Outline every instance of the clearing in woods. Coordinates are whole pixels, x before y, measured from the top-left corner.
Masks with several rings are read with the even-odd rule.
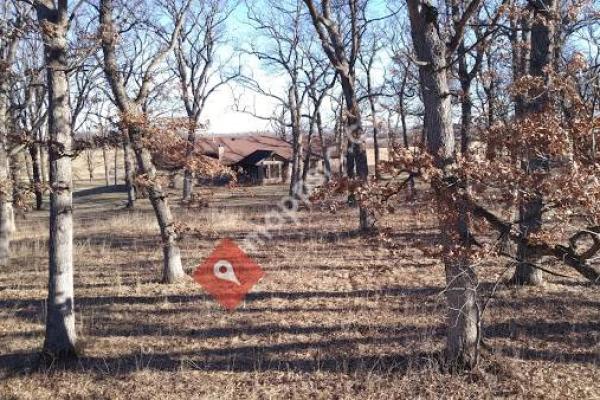
[[[420,200],[378,223],[382,227],[392,228],[395,247],[391,252],[374,237],[364,238],[351,234],[356,225],[356,210],[341,210],[337,215],[314,209],[300,212],[301,227],[290,225],[273,232],[273,238],[249,254],[267,274],[235,312],[226,312],[193,282],[172,286],[159,285],[161,254],[156,223],[148,202],[142,199],[134,211],[123,210],[123,193],[109,193],[100,188],[76,194],[75,286],[78,333],[81,339],[82,357],[74,364],[36,368],[36,358],[43,342],[47,271],[47,211],[30,213],[19,220],[11,266],[0,274],[0,399],[68,399],[293,398],[343,398],[380,399],[382,393],[399,398],[490,398],[495,397],[598,398],[600,391],[600,295],[572,272],[573,280],[549,276],[545,287],[516,289],[500,285],[484,316],[484,359],[479,370],[459,378],[439,373],[438,358],[444,343],[444,272],[441,264],[415,248],[436,241],[436,222],[419,219]],[[179,206],[175,192],[172,199],[176,218],[199,230],[182,241],[184,261],[188,275],[210,253],[220,238],[228,237],[238,241],[261,225],[265,212],[274,207],[287,190],[283,187],[259,187],[246,189],[216,189],[209,208],[189,209]],[[479,268],[483,292],[488,294],[506,268],[505,261],[487,260]]]

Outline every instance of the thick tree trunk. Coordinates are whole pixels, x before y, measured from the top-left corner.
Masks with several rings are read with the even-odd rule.
[[[532,266],[536,259],[533,255],[528,252],[526,246],[519,244],[517,251],[517,258],[520,259],[511,282],[517,285],[530,285],[537,286],[543,284],[543,274],[541,270]],[[520,218],[522,221],[520,225],[520,229],[524,236],[526,237],[540,229],[542,224],[541,215],[543,203],[541,198],[537,198],[521,205],[520,210]]]
[[[555,24],[553,14],[557,3],[553,0],[540,0],[534,4],[533,23],[531,30],[531,59],[529,63],[529,72],[531,76],[547,78],[546,68],[553,65],[554,57]],[[518,249],[518,256],[519,262],[511,282],[520,285],[529,285],[538,286],[543,284],[543,275],[541,270],[533,267],[537,259],[534,254],[530,254],[526,246],[520,245]],[[543,200],[540,195],[526,200],[520,205],[520,227],[525,237],[541,229],[542,221]],[[533,93],[534,100],[524,104],[524,112],[528,114],[541,113],[548,105],[548,96],[542,91],[538,93]],[[546,168],[548,164],[545,156],[531,155],[524,162],[526,170],[532,173]]]
[[[440,227],[446,276],[446,294],[448,305],[448,325],[446,350],[449,367],[454,370],[469,369],[476,365],[480,338],[480,318],[477,302],[477,278],[470,265],[469,253],[468,212],[465,208],[448,209],[448,204],[455,204],[448,198],[452,195],[443,180],[434,183],[434,189],[438,198]],[[416,0],[407,0],[411,27],[411,31],[416,55],[419,61],[419,77],[425,112],[424,126],[427,148],[441,168],[453,162],[455,155],[454,137],[451,110],[451,100],[448,82],[446,60],[446,46],[444,40],[440,37],[436,9],[427,2]]]
[[[49,277],[44,353],[52,357],[67,357],[75,355],[76,338],[73,281],[73,222],[71,153],[72,149],[71,124],[71,111],[69,101],[69,82],[66,73],[68,69],[68,52],[67,35],[69,15],[67,1],[60,2],[55,6],[54,1],[43,0],[36,7],[39,24],[44,27],[45,61],[47,71],[48,93],[49,148],[51,193],[50,199]]]
[[[466,207],[459,206],[455,209],[449,209],[443,206],[438,209],[443,243],[443,258],[445,266],[446,282],[446,295],[448,306],[447,325],[447,359],[450,369],[458,371],[472,368],[477,364],[478,360],[481,326],[481,318],[477,295],[478,281],[477,276],[471,265],[469,243],[469,215]],[[446,188],[438,188],[438,195],[451,197],[452,193],[444,193]],[[439,204],[450,204],[447,200],[441,198]]]
[[[129,137],[126,132],[123,136],[123,150],[124,164],[125,182],[127,194],[127,208],[134,208],[136,199],[136,191],[134,181],[134,170],[132,158],[132,151]],[[116,169],[116,163],[115,165],[115,171]]]
[[[34,189],[36,208],[37,210],[41,210],[43,205],[43,193],[42,188],[43,184],[42,179],[42,175],[41,162],[42,164],[40,147],[39,143],[33,143],[29,148],[30,153],[32,161],[32,172]]]

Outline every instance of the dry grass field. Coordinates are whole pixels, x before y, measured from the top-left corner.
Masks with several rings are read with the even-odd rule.
[[[550,277],[543,288],[516,289],[500,285],[484,316],[485,340],[481,368],[465,376],[452,376],[440,372],[438,359],[444,344],[444,273],[442,265],[416,248],[415,243],[432,243],[436,237],[435,223],[414,217],[420,201],[379,223],[384,227],[392,227],[397,248],[390,252],[374,238],[359,238],[351,232],[356,226],[356,210],[343,210],[336,215],[315,210],[301,211],[301,226],[290,225],[273,233],[273,239],[249,255],[261,265],[267,274],[235,312],[226,312],[193,282],[170,286],[159,285],[161,255],[156,224],[147,200],[140,201],[136,211],[123,210],[123,194],[85,189],[76,195],[76,290],[77,329],[81,345],[81,358],[72,364],[39,365],[36,358],[43,341],[45,288],[47,279],[47,212],[35,212],[19,218],[11,265],[0,273],[0,399],[289,399],[296,398],[319,399],[458,399],[515,398],[600,399],[600,293],[573,274],[573,279]],[[197,228],[199,233],[185,237],[182,246],[187,273],[191,273],[224,236],[238,241],[261,224],[265,211],[274,206],[286,190],[282,187],[263,187],[232,191],[217,189],[208,207],[200,210],[179,207],[175,193],[172,199],[177,219]],[[489,260],[479,267],[482,289],[487,295],[505,269],[504,261]]]

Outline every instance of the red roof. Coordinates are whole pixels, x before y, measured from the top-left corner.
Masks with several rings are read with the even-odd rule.
[[[198,139],[198,143],[206,155],[218,157],[219,151],[219,146],[223,147],[224,151],[221,162],[226,165],[230,165],[235,164],[249,155],[259,150],[267,150],[272,152],[287,160],[291,160],[292,156],[292,148],[290,144],[279,138],[273,136],[261,135],[250,135],[246,136],[215,136],[211,138],[202,137]]]
[[[291,144],[275,136],[260,135],[228,136],[216,135],[210,138],[202,137],[197,139],[197,143],[205,154],[217,158],[219,153],[219,146],[223,147],[224,151],[221,161],[224,165],[233,165],[255,152],[261,150],[265,150],[270,151],[284,159],[291,161],[293,152]]]

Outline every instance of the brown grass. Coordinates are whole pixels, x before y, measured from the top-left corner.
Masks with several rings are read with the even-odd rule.
[[[302,225],[285,227],[251,256],[262,265],[267,274],[236,312],[225,312],[193,282],[172,286],[158,285],[161,258],[153,215],[144,200],[134,212],[121,209],[123,195],[108,193],[76,198],[76,295],[77,327],[82,349],[81,359],[68,365],[41,366],[35,361],[43,340],[44,302],[46,294],[46,213],[34,213],[19,221],[11,265],[0,273],[0,399],[224,399],[337,398],[341,399],[430,398],[600,398],[600,296],[597,289],[587,286],[579,279],[550,278],[544,288],[513,289],[501,285],[486,314],[484,358],[480,370],[460,377],[440,373],[438,361],[444,338],[443,267],[414,247],[416,242],[431,243],[437,235],[432,222],[415,217],[419,204],[381,222],[383,226],[393,227],[399,247],[392,252],[380,246],[374,238],[360,238],[350,234],[356,223],[355,209],[334,215],[314,210],[301,213]],[[218,190],[207,210],[176,209],[177,218],[197,228],[201,234],[186,237],[182,244],[185,264],[189,273],[210,253],[217,240],[227,236],[238,240],[258,225],[266,209],[275,204],[286,189],[269,187],[232,192]],[[485,294],[505,268],[501,260],[487,260],[478,268]]]

